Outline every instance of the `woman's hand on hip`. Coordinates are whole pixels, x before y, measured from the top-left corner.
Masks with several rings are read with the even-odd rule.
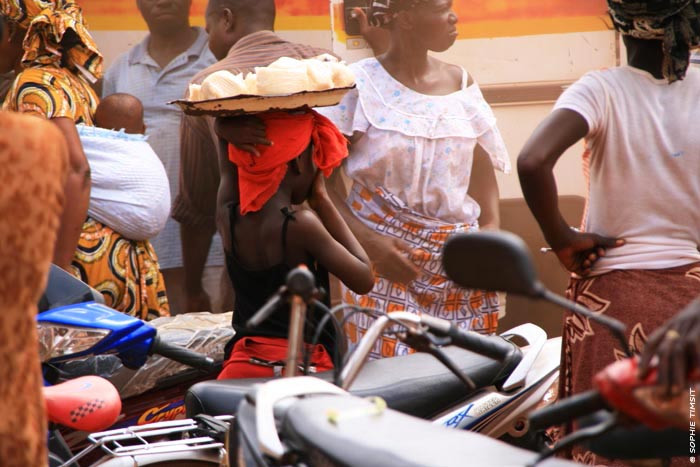
[[[406,243],[399,239],[388,237],[376,233],[364,246],[377,274],[390,281],[406,285],[417,278],[419,274],[419,268],[411,261],[410,256],[413,251]]]
[[[553,250],[556,254],[559,260],[566,269],[581,276],[585,276],[591,273],[592,268],[597,261],[606,254],[606,250],[624,245],[624,240],[607,237],[592,233],[578,232],[571,228],[566,239],[561,246],[553,246]]]

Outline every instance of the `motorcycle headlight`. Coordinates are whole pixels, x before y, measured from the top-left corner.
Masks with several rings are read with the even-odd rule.
[[[38,323],[39,350],[41,361],[45,362],[53,359],[83,352],[93,347],[103,339],[110,334],[111,331],[102,329],[90,328],[74,327],[52,323]]]

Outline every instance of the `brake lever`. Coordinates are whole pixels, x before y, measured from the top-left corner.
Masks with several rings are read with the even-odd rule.
[[[417,351],[427,353],[434,357],[450,370],[453,374],[459,378],[469,391],[473,391],[477,389],[476,384],[456,366],[450,358],[442,351],[441,346],[450,345],[452,341],[450,337],[438,337],[429,332],[422,329],[418,330],[409,328],[405,332],[400,334],[400,339]]]
[[[595,425],[585,428],[580,429],[564,437],[551,448],[546,448],[540,452],[538,456],[533,462],[529,463],[526,467],[535,467],[540,463],[553,456],[557,453],[567,449],[585,440],[597,438],[613,429],[618,423],[619,417],[616,411],[606,415],[603,421]]]

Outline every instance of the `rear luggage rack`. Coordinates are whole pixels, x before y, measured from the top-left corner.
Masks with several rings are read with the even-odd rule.
[[[95,449],[100,448],[110,457],[121,457],[207,450],[214,449],[221,450],[225,448],[225,438],[233,416],[199,416],[194,419],[179,420],[162,422],[113,430],[92,434],[87,437],[90,445],[63,465],[67,466],[72,464]]]

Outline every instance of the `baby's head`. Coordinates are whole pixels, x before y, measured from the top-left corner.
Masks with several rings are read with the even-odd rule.
[[[95,113],[95,125],[101,128],[113,130],[119,130],[124,129],[125,132],[131,134],[144,134],[146,130],[144,119],[144,110],[141,101],[137,98],[129,94],[121,93],[116,93],[102,99]]]

